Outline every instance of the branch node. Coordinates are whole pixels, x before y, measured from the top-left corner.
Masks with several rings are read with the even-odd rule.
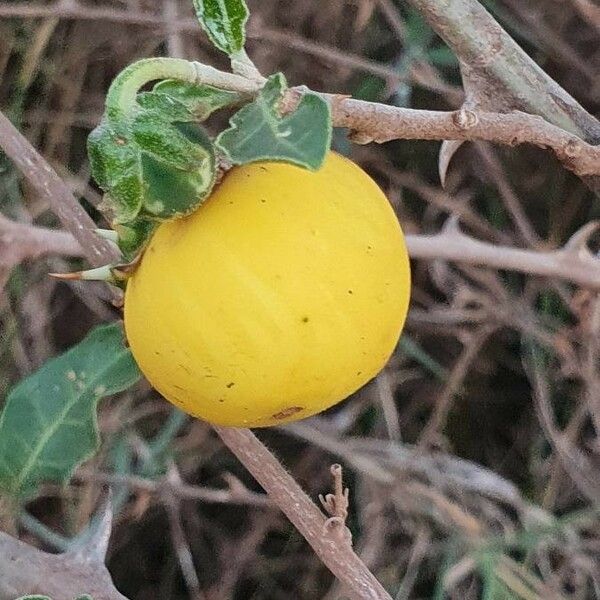
[[[577,138],[571,138],[565,145],[563,149],[564,154],[567,158],[572,159],[578,158],[582,153],[582,146],[580,142]]]
[[[471,129],[476,126],[479,122],[479,118],[475,112],[464,107],[462,108],[452,114],[452,119],[454,123],[459,129],[463,130],[467,130]]]

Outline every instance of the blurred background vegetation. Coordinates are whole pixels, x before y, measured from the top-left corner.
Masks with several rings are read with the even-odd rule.
[[[395,598],[522,599],[551,598],[588,599],[600,597],[600,445],[599,354],[600,304],[597,294],[560,281],[432,261],[414,263],[412,306],[406,330],[385,372],[350,399],[324,415],[294,425],[257,432],[313,497],[330,490],[330,463],[343,463],[352,501],[349,523],[358,553]],[[103,485],[113,483],[116,520],[107,563],[118,588],[131,599],[275,600],[280,598],[341,600],[345,595],[292,526],[257,494],[261,491],[205,424],[176,412],[147,386],[103,402],[99,414],[103,442],[100,454],[78,471],[68,488],[47,486],[26,507],[19,520],[21,538],[46,549],[62,549],[88,523]],[[184,56],[223,68],[228,66],[197,26],[188,0],[78,0],[48,3],[0,0],[0,107],[82,198],[82,203],[100,223],[99,194],[90,179],[84,141],[102,114],[104,94],[112,78],[131,61],[152,55]],[[407,233],[434,233],[453,215],[472,236],[493,243],[540,250],[560,247],[584,224],[600,216],[600,200],[550,155],[533,148],[502,148],[480,143],[464,145],[453,160],[444,190],[437,175],[438,142],[398,141],[383,145],[356,146],[337,130],[333,146],[363,165],[385,190]],[[401,0],[250,0],[249,52],[263,73],[283,71],[291,84],[407,107],[448,110],[459,107],[462,97],[457,60],[414,10]],[[76,342],[96,323],[119,318],[100,284],[59,283],[45,274],[81,266],[54,258],[21,265],[12,271],[0,299],[0,405],[10,386],[54,355]],[[482,2],[539,64],[594,115],[600,111],[600,9],[589,0],[498,0]],[[0,213],[16,220],[55,227],[56,219],[5,158],[0,155]],[[227,114],[209,122],[215,132]]]

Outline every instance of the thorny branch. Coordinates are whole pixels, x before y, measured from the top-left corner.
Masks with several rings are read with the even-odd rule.
[[[356,141],[362,142],[398,139],[441,139],[466,140],[479,139],[509,144],[528,143],[552,149],[563,163],[580,176],[600,175],[600,151],[589,143],[597,141],[600,125],[561,89],[538,69],[479,5],[469,0],[412,0],[462,60],[478,71],[519,100],[519,108],[544,116],[515,112],[505,113],[464,108],[456,112],[417,111],[330,96],[335,126],[350,128]],[[356,598],[389,599],[389,596],[348,545],[344,547],[323,535],[326,518],[273,456],[250,431],[216,427],[216,431],[223,441],[244,464],[310,543],[326,565],[349,587]],[[567,278],[586,285],[598,285],[598,275],[583,272],[593,266],[580,259],[583,245],[577,240],[568,248],[550,253],[535,253],[514,249],[504,249],[478,242],[457,231],[448,230],[428,238],[409,236],[408,240],[413,256],[420,253],[423,258],[461,259],[467,262]],[[111,262],[115,257],[112,249],[92,233],[93,223],[51,168],[4,117],[0,114],[0,142],[6,152],[53,209],[63,225],[81,245],[92,265]],[[3,584],[25,575],[30,587],[32,574],[51,567],[68,574],[72,566],[70,562],[40,552],[0,533],[0,573],[7,571]],[[107,581],[106,588],[96,592],[96,598],[122,598]],[[286,97],[285,108],[291,110],[303,91],[295,89]],[[72,575],[73,582],[86,574],[79,563]],[[538,104],[540,100],[554,103],[551,114]],[[520,79],[517,85],[508,76],[516,70]],[[14,562],[28,566],[15,573]],[[483,36],[476,23],[486,23]],[[529,79],[521,77],[524,73],[537,75]],[[438,254],[430,254],[438,241]]]
[[[219,436],[267,492],[312,547],[323,562],[340,581],[345,584],[350,595],[358,600],[391,600],[389,595],[347,543],[340,543],[337,536],[327,535],[326,518],[289,474],[284,470],[275,457],[249,430],[218,427],[213,427]]]
[[[436,234],[407,234],[405,238],[411,259],[441,260],[525,273],[531,275],[560,278],[591,289],[600,289],[600,258],[595,258],[587,248],[587,240],[598,229],[599,223],[591,222],[574,235],[565,247],[549,251],[523,249],[482,242],[460,231],[456,223],[451,219],[442,231]],[[12,267],[25,259],[38,257],[44,254],[83,256],[83,250],[68,232],[14,223],[0,215],[0,285],[3,269]],[[2,244],[16,239],[20,240],[18,244],[12,244],[5,255]]]
[[[90,564],[70,556],[48,554],[0,532],[0,600],[12,600],[26,593],[43,593],[57,600],[72,600],[84,590],[96,600],[127,600],[124,596],[114,589],[108,572],[102,564],[94,563]]]
[[[444,260],[489,267],[504,270],[512,270],[534,275],[556,277],[568,280],[585,287],[600,289],[600,259],[595,258],[587,248],[588,237],[597,229],[598,224],[594,222],[587,225],[574,235],[566,246],[558,250],[544,251],[524,250],[482,242],[462,233],[451,219],[441,233],[430,235],[406,235],[406,241],[411,257],[429,260]]]
[[[482,140],[505,144],[512,146],[527,143],[552,150],[565,166],[580,176],[600,175],[600,146],[593,146],[565,130],[550,123],[541,117],[521,112],[501,113],[477,111],[462,109],[453,112],[420,110],[397,107],[333,95],[323,94],[331,103],[333,122],[336,127],[344,127],[351,130],[352,141],[359,143],[377,142],[381,143],[397,139],[443,140]],[[303,90],[297,88],[290,91],[283,104],[284,111],[292,111],[300,100]]]
[[[581,137],[592,144],[600,142],[600,122],[588,112],[571,96],[536,64],[524,51],[502,28],[480,3],[474,0],[408,0],[423,15],[430,25],[450,47],[463,65],[463,78],[467,93],[474,94],[483,105],[503,112],[510,108],[541,116],[549,122]]]
[[[75,256],[83,256],[82,247],[71,234],[65,231],[58,231],[14,222],[0,214],[0,293],[4,286],[12,269],[23,261],[29,259],[35,259],[45,255],[51,254]]]

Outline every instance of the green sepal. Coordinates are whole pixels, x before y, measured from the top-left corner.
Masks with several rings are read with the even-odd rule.
[[[119,242],[121,249],[131,254],[135,245],[143,243],[138,234],[145,229],[138,226],[137,220],[164,220],[183,216],[193,211],[211,191],[216,175],[215,146],[200,125],[190,122],[196,118],[184,103],[163,93],[150,92],[141,95],[141,102],[133,114],[119,120],[105,120],[89,135],[88,148],[93,176],[105,193],[103,210],[107,212],[113,225],[131,225],[135,235],[129,235],[127,241]],[[163,88],[177,90],[182,98],[194,96],[191,91],[172,84]],[[226,102],[224,95],[219,102]]]
[[[279,103],[287,87],[285,79],[280,72],[270,77],[254,102],[243,107],[230,120],[231,127],[220,134],[215,142],[219,150],[234,164],[242,164],[266,160],[288,162],[314,171],[321,167],[330,148],[332,129],[330,108],[327,102],[315,93],[305,93],[295,111],[289,115],[281,117],[278,110]]]
[[[192,171],[198,168],[201,163],[210,157],[212,143],[207,137],[203,138],[201,143],[191,141],[188,137],[172,124],[165,121],[163,115],[157,111],[141,111],[134,119],[132,125],[132,133],[134,141],[143,154],[147,154],[171,167],[185,171]]]
[[[120,238],[118,244],[123,256],[124,262],[133,261],[149,241],[153,233],[159,225],[159,221],[140,217],[131,222],[124,224],[117,224],[114,228]]]
[[[131,141],[129,133],[123,127],[118,128],[104,120],[88,137],[88,151],[93,177],[105,193],[104,202],[104,208],[111,214],[111,219],[116,223],[126,222],[135,218],[140,211],[143,203],[145,187],[142,176],[141,156],[139,149],[135,143]]]
[[[181,134],[198,148],[203,148],[205,155],[203,159],[199,161],[188,171],[183,171],[165,161],[160,160],[148,153],[143,153],[142,162],[144,180],[148,187],[144,204],[144,208],[141,214],[156,219],[165,220],[186,215],[194,211],[208,195],[214,184],[216,176],[216,159],[213,145],[202,128],[190,123],[180,123],[175,126]]]
[[[198,122],[204,121],[215,111],[229,106],[241,103],[247,98],[247,94],[220,89],[212,86],[200,84],[192,84],[175,80],[164,80],[155,85],[152,92],[147,94],[154,94],[158,96],[165,95],[184,106],[190,112],[193,121]],[[184,119],[173,118],[174,121],[184,121]]]
[[[193,120],[194,116],[187,106],[171,95],[154,91],[138,93],[137,102],[144,110],[154,113],[159,113],[163,115],[163,120],[168,123],[178,121],[184,122]]]

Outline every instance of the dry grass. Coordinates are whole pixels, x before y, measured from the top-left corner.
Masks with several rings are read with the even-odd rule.
[[[542,598],[589,599],[600,597],[599,455],[600,301],[597,294],[562,282],[433,261],[415,262],[412,308],[406,333],[384,374],[330,413],[294,426],[259,432],[313,498],[330,490],[330,463],[342,462],[351,494],[349,524],[358,553],[395,598]],[[58,547],[87,524],[103,483],[115,485],[116,518],[108,564],[119,590],[132,599],[276,600],[280,598],[341,600],[345,595],[296,531],[268,504],[253,481],[204,424],[181,417],[147,388],[141,387],[101,405],[102,451],[66,489],[45,488],[19,523],[23,538],[46,547]],[[0,106],[75,189],[95,218],[98,194],[90,183],[84,138],[100,118],[106,87],[119,70],[136,58],[169,53],[225,66],[193,21],[187,0],[81,1],[76,7],[0,1]],[[436,142],[394,142],[379,146],[352,146],[339,131],[334,145],[365,166],[387,192],[407,232],[436,232],[449,216],[459,215],[464,228],[481,241],[541,250],[559,247],[584,224],[600,215],[599,200],[550,156],[534,149],[503,149],[477,143],[460,150],[451,166],[446,192],[438,186]],[[387,0],[253,1],[249,51],[263,72],[284,71],[291,83],[415,108],[453,108],[460,102],[458,69],[450,53],[405,4]],[[66,270],[63,259],[29,262],[13,270],[0,301],[0,398],[12,383],[81,337],[94,324],[118,315],[100,299],[98,286],[56,283],[45,276],[48,270]],[[600,19],[587,0],[501,0],[493,3],[494,14],[540,65],[594,114],[599,113]],[[1,161],[0,211],[15,220],[53,226],[52,214],[5,159]],[[52,537],[41,524],[61,534]]]

